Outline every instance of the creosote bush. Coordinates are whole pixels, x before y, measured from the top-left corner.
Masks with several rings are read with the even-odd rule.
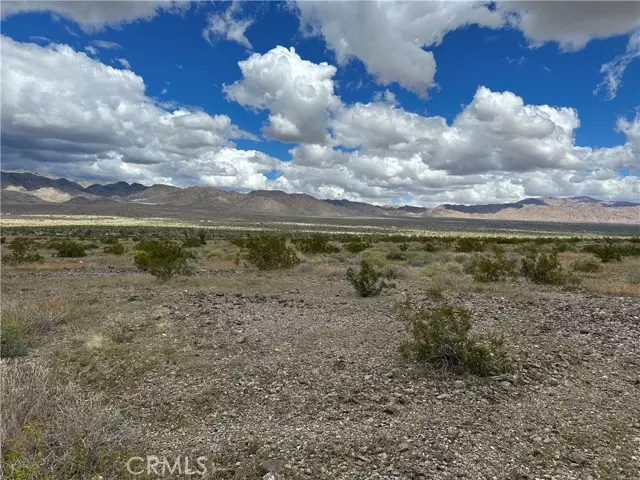
[[[85,248],[82,244],[77,242],[70,239],[62,239],[50,242],[50,247],[56,251],[56,256],[62,258],[77,258],[86,256]]]
[[[588,245],[583,248],[583,251],[594,255],[600,259],[603,263],[607,263],[613,261],[621,261],[622,257],[622,253],[618,246],[611,243],[603,244],[596,244]]]
[[[339,248],[331,243],[329,238],[325,236],[313,236],[315,237],[303,238],[297,238],[293,240],[293,244],[303,253],[308,254],[331,254],[340,252]]]
[[[520,270],[523,276],[535,283],[544,284],[560,285],[566,283],[567,278],[563,271],[560,263],[555,252],[547,253],[538,251],[534,249],[529,249],[521,260],[521,266]]]
[[[383,289],[391,285],[385,282],[383,273],[378,270],[370,263],[366,260],[362,259],[360,263],[360,269],[356,272],[353,268],[349,267],[346,273],[347,278],[361,297],[369,297],[379,295]]]
[[[7,245],[11,252],[2,256],[2,263],[9,265],[17,265],[23,263],[32,263],[45,261],[44,259],[37,251],[37,243],[32,239],[21,237],[16,237]]]
[[[479,282],[495,282],[500,281],[515,275],[516,267],[516,261],[505,258],[505,252],[503,248],[498,246],[493,246],[493,258],[485,256],[475,256],[465,267],[464,272],[473,276],[474,281]]]
[[[586,258],[574,261],[571,265],[572,270],[577,272],[588,273],[595,273],[601,271],[603,268],[601,262],[600,262],[594,258]]]
[[[294,248],[288,244],[287,239],[281,236],[261,235],[262,236],[250,237],[245,242],[246,254],[245,259],[260,270],[270,270],[291,268],[299,264],[300,260]]]
[[[350,253],[355,254],[360,253],[369,248],[369,244],[363,242],[359,240],[352,240],[345,245],[345,249]]]
[[[199,237],[185,237],[182,241],[182,246],[185,248],[195,248],[199,247],[203,244],[200,239]],[[205,243],[206,245],[206,240]]]
[[[189,275],[193,272],[189,264],[189,260],[194,259],[195,255],[191,252],[183,248],[175,242],[164,239],[158,240],[143,240],[136,244],[134,248],[134,260],[135,264],[140,270],[145,271],[156,277],[161,282],[168,281],[174,274]]]
[[[396,306],[396,315],[405,325],[409,338],[399,346],[399,350],[405,358],[422,363],[428,363],[447,371],[466,372],[481,376],[495,375],[510,371],[513,367],[513,362],[505,346],[504,337],[491,333],[484,338],[472,333],[472,310],[446,305],[430,310],[418,307],[409,300]]]
[[[120,255],[124,254],[125,250],[125,247],[121,244],[117,243],[113,244],[109,244],[107,245],[103,248],[103,252],[107,254]]]
[[[455,250],[458,252],[473,252],[482,251],[484,248],[482,241],[476,238],[468,237],[463,237],[458,239],[456,245]]]

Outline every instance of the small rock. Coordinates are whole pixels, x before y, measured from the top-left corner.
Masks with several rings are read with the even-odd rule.
[[[242,336],[237,339],[237,343],[242,344],[246,342],[247,341],[247,337],[246,336]]]
[[[385,406],[383,410],[385,414],[386,413],[392,415],[396,413],[397,413],[398,409],[399,408],[392,404],[389,404]]]
[[[451,394],[444,393],[439,395],[435,398],[438,400],[442,400],[446,399],[451,398]]]

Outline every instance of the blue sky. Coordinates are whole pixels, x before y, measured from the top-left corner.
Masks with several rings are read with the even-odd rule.
[[[611,13],[610,27],[604,34],[595,22],[591,28],[588,15],[602,15],[602,11],[588,12],[574,24],[553,31],[544,15],[562,16],[559,11],[518,12],[520,23],[495,24],[493,3],[469,22],[469,11],[455,6],[460,26],[439,25],[437,8],[421,12],[419,31],[434,30],[442,41],[420,40],[421,52],[412,48],[411,39],[398,39],[398,25],[383,22],[402,15],[340,11],[313,11],[309,4],[200,2],[174,10],[163,4],[138,18],[118,17],[118,12],[96,12],[89,20],[75,11],[23,11],[3,6],[2,35],[16,42],[16,49],[32,42],[43,47],[43,55],[57,44],[69,46],[76,55],[86,55],[91,62],[123,71],[129,70],[144,82],[144,100],[169,113],[177,109],[229,117],[231,124],[249,135],[220,134],[226,138],[194,153],[198,160],[168,159],[164,165],[143,170],[135,160],[127,161],[127,153],[114,147],[73,161],[47,161],[46,152],[30,153],[29,138],[16,126],[2,141],[27,145],[3,156],[3,167],[23,167],[94,179],[176,183],[180,185],[206,184],[240,189],[269,188],[388,203],[407,198],[421,204],[443,201],[475,202],[489,200],[510,200],[537,194],[589,194],[610,198],[634,198],[637,194],[637,178],[626,178],[638,163],[638,107],[640,103],[640,51],[640,25],[622,11]],[[322,81],[330,83],[329,102],[314,116],[295,117],[304,106],[273,104],[248,97],[240,90],[251,87],[254,97],[260,69],[243,74],[238,64],[255,54],[265,59],[277,45],[296,48],[289,60],[300,77],[294,88],[314,77],[313,66],[325,62],[336,70]],[[370,132],[401,121],[421,123],[436,118],[453,128],[457,115],[464,117],[459,130],[441,133],[443,138],[466,135],[487,146],[473,154],[467,145],[449,159],[444,148],[429,150],[439,139],[422,138],[420,132],[382,146],[365,137],[352,144],[339,139],[349,137],[360,123]],[[526,127],[530,115],[534,123],[550,119],[559,126],[539,143],[555,140],[564,150],[557,155],[551,143],[532,153],[527,165],[529,152],[518,150],[525,143],[535,150],[538,144],[530,138],[517,139],[509,131],[503,147],[495,126],[521,120]],[[268,132],[270,117],[279,115],[290,120],[299,127],[313,121],[326,122],[326,140]],[[230,170],[237,160],[218,159],[214,150],[229,147],[246,159],[245,152],[259,152],[265,156],[245,177]],[[503,108],[495,103],[510,101],[505,92],[521,98],[521,109],[492,119],[494,126],[483,124],[482,108]],[[379,107],[380,127],[352,107],[358,103]],[[575,113],[569,128],[541,106],[557,110],[572,109]],[[21,108],[34,108],[26,103],[8,107],[10,117],[3,116],[3,128],[17,121]],[[617,88],[608,88],[602,68],[611,61],[619,66],[613,78]],[[332,156],[331,165],[317,159],[298,162],[296,155],[313,150],[316,156]],[[208,42],[203,33],[212,18],[226,19],[221,30],[210,33]],[[562,170],[566,180],[545,191],[545,175],[555,177]],[[385,47],[385,34],[395,46],[386,57],[376,58]],[[378,26],[378,32],[358,26],[352,17]],[[229,33],[243,21],[250,25],[240,31],[241,40]],[[277,95],[278,85],[264,84],[264,95]],[[375,4],[353,3],[344,8],[376,9]],[[435,76],[429,81],[431,63],[424,53],[429,51],[435,62]],[[482,85],[490,92],[482,99],[476,95]],[[403,55],[415,55],[416,62],[402,63]],[[104,163],[118,156],[123,165]],[[395,54],[399,59],[397,66],[388,67]],[[48,76],[45,68],[31,75]],[[353,177],[350,183],[332,177]],[[236,82],[235,94],[226,90]],[[408,22],[417,14],[409,11]],[[419,156],[423,165],[413,165]]]

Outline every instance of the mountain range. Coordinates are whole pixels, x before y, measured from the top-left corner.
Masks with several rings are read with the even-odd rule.
[[[159,184],[148,186],[137,183],[130,184],[123,181],[107,184],[80,182],[38,173],[22,171],[2,171],[0,179],[2,211],[6,212],[14,207],[28,207],[32,212],[50,205],[70,206],[75,214],[83,208],[95,210],[100,207],[109,207],[109,213],[126,215],[134,209],[137,215],[144,214],[145,209],[156,212],[159,207],[167,208],[176,213],[196,210],[201,213],[209,213],[213,216],[269,215],[287,217],[441,217],[558,222],[583,222],[640,224],[640,203],[616,201],[603,201],[590,197],[551,197],[529,198],[514,203],[474,205],[457,205],[445,204],[432,208],[413,206],[382,206],[346,200],[321,200],[306,194],[260,190],[243,193],[210,187],[190,187],[184,188]]]

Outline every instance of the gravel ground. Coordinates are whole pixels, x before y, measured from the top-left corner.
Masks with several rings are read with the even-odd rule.
[[[56,338],[39,350],[38,356],[63,351],[72,359],[80,357],[78,335],[85,339],[98,331],[118,340],[117,349],[105,350],[101,361],[112,371],[113,383],[106,389],[109,401],[122,409],[144,446],[144,454],[207,456],[210,478],[351,479],[633,479],[640,478],[640,302],[634,299],[529,287],[506,297],[467,292],[451,293],[448,302],[473,309],[476,330],[504,332],[517,366],[513,374],[487,378],[453,374],[405,362],[396,351],[405,334],[402,324],[392,317],[392,305],[408,296],[429,304],[420,281],[410,275],[378,298],[361,299],[340,275],[316,276],[299,272],[263,274],[248,272],[213,272],[159,286],[130,269],[93,273],[83,278],[78,271],[3,272],[3,292],[11,296],[60,292],[86,303],[104,305],[104,314],[78,334],[73,325],[64,326]]]
[[[453,294],[449,302],[473,309],[477,330],[496,330],[505,333],[518,367],[513,374],[485,379],[448,373],[404,362],[396,351],[405,334],[402,325],[391,317],[391,306],[406,295],[420,299],[420,288],[410,280],[400,280],[398,287],[372,299],[358,299],[343,278],[225,273],[219,276],[213,274],[193,288],[188,286],[135,288],[122,286],[101,292],[101,301],[119,311],[117,328],[130,334],[124,336],[127,366],[147,365],[111,390],[110,400],[122,408],[138,429],[148,454],[208,456],[210,478],[407,479],[417,478],[520,479],[640,479],[640,305],[638,300],[545,290],[506,298],[470,293]]]

